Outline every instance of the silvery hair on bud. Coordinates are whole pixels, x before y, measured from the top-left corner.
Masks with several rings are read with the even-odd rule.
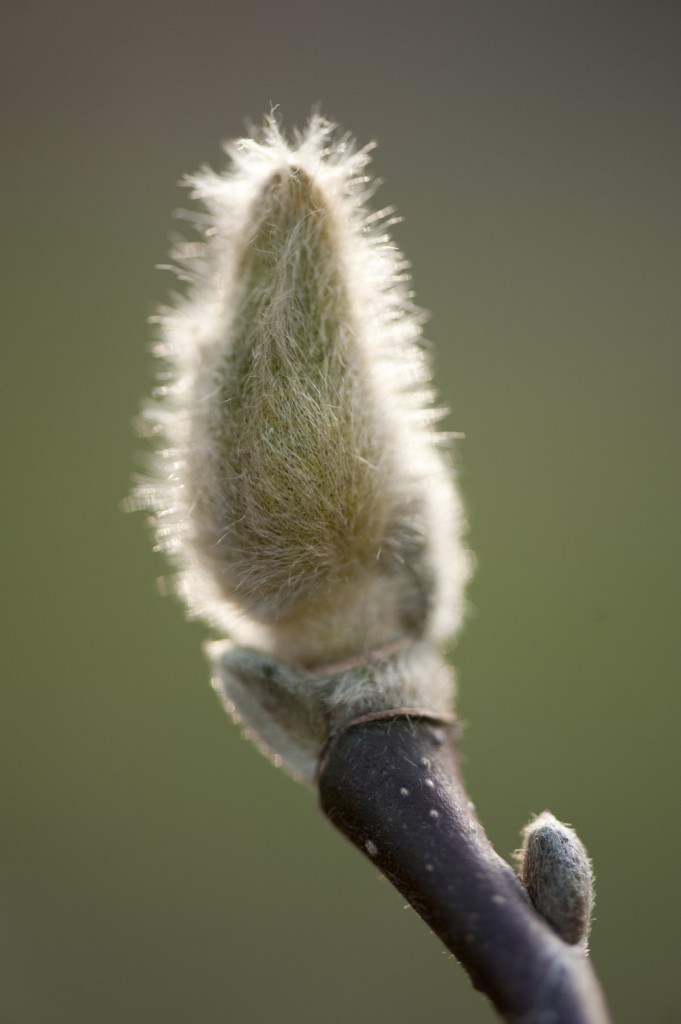
[[[586,849],[573,829],[557,820],[550,812],[545,811],[530,822],[523,831],[523,845],[517,855],[519,863],[519,875],[535,908],[569,944],[581,944],[586,949],[594,901],[594,884],[592,868]]]
[[[160,316],[160,353],[169,371],[157,401],[145,414],[161,441],[154,478],[138,487],[138,502],[154,510],[158,542],[179,570],[178,588],[192,615],[203,617],[232,640],[303,673],[403,641],[441,645],[460,625],[470,559],[461,540],[464,524],[450,466],[440,447],[418,312],[411,302],[405,262],[386,233],[391,210],[369,213],[365,204],[375,187],[365,175],[369,154],[315,115],[289,143],[271,116],[260,133],[228,145],[229,167],[221,175],[205,168],[187,181],[206,211],[194,217],[203,238],[176,251],[175,259],[189,283],[188,294]],[[219,678],[229,691],[229,656],[224,645],[211,652]],[[451,683],[444,698],[438,682],[433,699],[440,707],[451,699]],[[430,704],[427,680],[420,704]]]

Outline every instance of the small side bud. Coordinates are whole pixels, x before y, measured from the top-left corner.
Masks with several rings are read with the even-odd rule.
[[[591,863],[585,848],[573,829],[557,820],[550,812],[544,811],[527,825],[523,831],[523,843],[518,855],[518,873],[536,910],[544,917],[567,943],[580,944],[586,949],[594,901],[594,881]]]

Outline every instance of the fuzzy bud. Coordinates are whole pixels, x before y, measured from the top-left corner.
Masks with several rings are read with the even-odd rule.
[[[179,570],[178,589],[192,615],[202,617],[234,641],[209,648],[214,674],[229,704],[274,756],[283,756],[290,769],[309,778],[310,751],[318,750],[329,723],[319,708],[335,704],[326,697],[292,726],[290,708],[302,694],[322,691],[323,666],[367,654],[372,680],[381,661],[393,695],[396,658],[376,659],[369,652],[412,644],[424,651],[449,639],[460,626],[470,559],[462,543],[463,518],[448,463],[439,447],[418,313],[407,289],[404,262],[385,232],[387,211],[369,215],[364,204],[373,189],[364,173],[369,157],[317,116],[289,145],[271,117],[260,135],[229,145],[230,167],[221,175],[205,169],[188,180],[207,212],[196,219],[204,238],[175,255],[191,282],[187,296],[160,317],[162,354],[171,372],[159,401],[146,414],[162,441],[154,478],[138,488],[138,503],[154,509],[158,542]],[[449,705],[451,681],[443,688],[440,674],[418,703]],[[276,683],[263,688],[265,664],[282,684],[279,702],[288,706],[277,725]],[[283,734],[305,753],[298,765]]]
[[[585,848],[573,829],[557,820],[550,812],[545,811],[530,822],[523,831],[523,845],[518,854],[519,875],[536,909],[568,943],[586,945],[590,928],[594,899],[594,882],[591,864]]]

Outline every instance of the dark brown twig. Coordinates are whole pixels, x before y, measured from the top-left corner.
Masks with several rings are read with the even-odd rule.
[[[504,1020],[518,1024],[607,1024],[610,1020],[602,992],[588,959],[580,948],[566,944],[535,911],[514,872],[495,852],[478,821],[459,774],[453,727],[397,713],[397,717],[354,723],[336,735],[326,749],[319,776],[321,808],[336,827],[378,866],[467,970],[475,986],[489,997]]]

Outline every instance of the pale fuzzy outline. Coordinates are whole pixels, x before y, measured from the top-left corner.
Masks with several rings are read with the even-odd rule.
[[[187,399],[196,370],[217,338],[227,334],[237,246],[244,237],[253,205],[268,179],[280,168],[300,167],[315,181],[339,227],[339,252],[358,319],[365,327],[362,340],[375,364],[374,379],[381,382],[380,400],[400,451],[404,467],[420,466],[417,484],[428,488],[431,513],[428,540],[439,593],[427,635],[438,644],[452,637],[460,627],[464,609],[463,590],[473,563],[461,540],[465,527],[460,501],[451,481],[451,469],[436,448],[442,438],[432,429],[439,414],[433,410],[428,368],[421,342],[422,313],[414,307],[408,285],[407,264],[385,231],[393,209],[368,214],[365,205],[376,186],[365,174],[372,145],[357,150],[349,135],[335,135],[335,126],[316,114],[289,144],[273,114],[258,135],[226,145],[231,167],[220,174],[206,168],[186,179],[194,198],[204,203],[208,212],[195,218],[205,232],[205,239],[174,254],[181,274],[189,281],[188,293],[159,315],[160,342],[156,350],[169,367],[170,382],[164,381],[158,401],[146,409],[146,420],[162,443],[155,476],[138,486],[136,502],[154,510],[158,543],[180,571],[178,588],[192,615],[201,617],[234,639],[278,654],[277,644],[262,625],[255,626],[232,601],[226,601],[210,574],[197,562],[190,543],[192,501],[186,494],[183,476],[187,445],[204,443],[188,436]],[[414,486],[413,471],[406,470],[405,487]]]

